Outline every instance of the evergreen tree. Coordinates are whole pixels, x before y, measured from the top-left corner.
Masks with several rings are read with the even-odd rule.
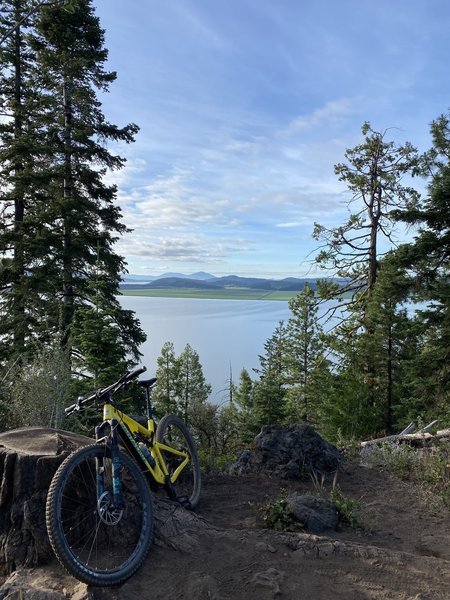
[[[380,237],[392,244],[394,223],[390,211],[416,205],[419,195],[414,189],[402,183],[402,178],[406,175],[416,172],[418,165],[418,157],[416,149],[409,143],[399,146],[385,140],[386,132],[375,132],[368,122],[362,126],[362,132],[365,137],[364,142],[346,151],[345,157],[348,162],[335,165],[335,171],[341,181],[346,182],[353,198],[349,201],[350,214],[345,223],[332,229],[316,224],[313,237],[324,244],[316,259],[319,265],[333,271],[333,275],[344,278],[347,282],[343,288],[333,285],[323,283],[319,289],[326,298],[342,298],[342,291],[350,291],[356,301],[355,295],[364,291],[364,300],[371,296],[377,277],[380,257],[382,253],[380,249]]]
[[[178,410],[178,404],[177,402],[179,390],[179,363],[176,358],[174,346],[172,342],[165,342],[157,359],[157,369],[156,373],[157,381],[153,393],[153,398],[158,416],[161,417],[167,414],[177,414]]]
[[[408,291],[412,300],[420,303],[416,315],[417,329],[422,341],[422,351],[416,354],[410,365],[411,391],[410,403],[418,413],[433,419],[439,414],[449,415],[450,375],[450,164],[450,115],[441,115],[431,126],[433,147],[424,157],[425,167],[431,178],[427,196],[419,205],[394,213],[397,219],[419,227],[413,242],[399,247],[395,254],[396,258],[409,282]]]
[[[255,382],[253,388],[253,407],[255,424],[258,428],[268,424],[279,424],[283,422],[286,411],[286,384],[288,380],[286,354],[286,326],[283,321],[280,321],[273,334],[264,344],[265,353],[259,356],[260,368],[255,370],[260,376],[259,381]]]
[[[366,438],[379,428],[379,407],[371,403],[371,396],[367,384],[367,378],[360,355],[359,342],[360,337],[359,316],[350,315],[331,333],[327,334],[326,345],[332,356],[330,371],[324,375],[323,387],[327,392],[322,394],[320,402],[317,407],[316,416],[320,432],[328,439],[338,443],[340,438],[349,439],[357,439]]]
[[[285,349],[286,356],[288,389],[286,394],[287,412],[287,417],[290,422],[308,421],[310,422],[315,420],[316,405],[319,400],[319,389],[320,375],[326,367],[326,362],[323,351],[322,328],[317,317],[318,307],[314,291],[307,284],[298,295],[289,301],[289,306],[291,314],[287,324],[287,341]]]
[[[96,91],[107,91],[117,74],[104,70],[108,52],[104,47],[104,33],[94,12],[90,0],[80,0],[73,11],[69,12],[57,6],[41,11],[37,25],[37,36],[34,42],[42,82],[49,100],[48,110],[42,117],[42,125],[46,131],[51,168],[49,190],[52,201],[43,216],[44,224],[42,235],[47,241],[47,255],[44,267],[48,273],[49,257],[53,268],[51,280],[57,302],[58,328],[65,342],[70,339],[76,348],[75,336],[69,337],[77,308],[92,303],[89,282],[98,275],[99,263],[104,276],[100,292],[108,305],[114,304],[121,275],[125,268],[123,259],[112,250],[118,236],[127,230],[120,220],[120,209],[115,205],[116,187],[106,185],[102,179],[107,170],[123,167],[123,159],[111,153],[106,147],[107,140],[131,142],[137,130],[135,124],[120,128],[106,121]],[[129,337],[129,318],[121,319],[117,300],[114,307],[117,317],[115,324],[121,331],[123,344],[133,343],[127,348],[136,358],[138,345],[144,336],[135,330]],[[139,340],[131,341],[137,332]]]
[[[359,360],[362,367],[369,362],[373,367],[366,372],[365,382],[369,403],[377,409],[378,420],[374,422],[374,430],[389,433],[402,428],[405,417],[403,401],[408,388],[407,364],[419,352],[420,344],[415,319],[410,318],[404,305],[407,296],[405,287],[407,283],[403,273],[399,270],[395,255],[391,254],[384,258],[380,266],[378,279],[367,307],[365,321],[368,328],[361,332],[357,343]]]
[[[245,367],[240,373],[239,384],[234,390],[233,397],[239,409],[238,415],[239,431],[240,439],[244,444],[248,444],[253,440],[254,434],[258,427],[254,409],[254,383]]]
[[[23,353],[26,343],[30,340],[35,322],[35,299],[29,288],[29,273],[36,255],[31,240],[35,224],[34,206],[40,197],[42,185],[38,175],[40,159],[40,132],[35,123],[35,116],[42,100],[42,95],[33,75],[34,54],[30,49],[28,42],[33,21],[31,13],[32,3],[28,0],[3,0],[0,4],[0,36],[2,40],[0,48],[0,109],[2,118],[0,122],[0,175],[2,182],[0,189],[0,254],[1,258],[0,281],[0,361]]]
[[[163,346],[161,353],[157,360],[158,367],[155,375],[158,379],[153,396],[159,417],[165,414],[175,414],[179,416],[188,424],[192,421],[192,415],[204,405],[211,391],[211,386],[205,382],[202,366],[197,352],[188,344],[180,355],[176,357],[173,343],[167,341]]]
[[[94,377],[95,387],[106,385],[123,374],[130,365],[130,350],[136,358],[139,354],[138,344],[145,341],[145,336],[140,328],[140,324],[132,311],[123,309],[120,305],[116,297],[111,295],[109,276],[105,271],[98,255],[96,267],[93,271],[93,278],[89,280],[87,287],[89,302],[79,306],[75,312],[71,329],[71,337],[68,342],[72,353],[74,370]]]
[[[211,386],[206,383],[198,354],[188,343],[178,358],[178,391],[177,412],[187,424],[190,422],[193,414],[199,406],[205,403],[211,391]]]
[[[104,178],[106,171],[120,168],[125,163],[122,158],[111,153],[107,146],[110,141],[131,142],[138,128],[133,124],[120,128],[108,122],[102,113],[97,94],[108,90],[116,75],[104,69],[108,51],[104,47],[104,33],[94,12],[90,0],[76,0],[68,12],[60,2],[38,6],[25,0],[9,0],[1,4],[4,29],[9,26],[13,15],[14,22],[21,23],[7,39],[0,58],[6,67],[3,90],[3,105],[12,110],[11,120],[2,123],[0,157],[2,171],[14,174],[6,182],[3,193],[5,226],[0,229],[0,250],[3,255],[0,284],[7,291],[0,306],[2,316],[1,337],[4,357],[12,352],[21,353],[38,337],[51,343],[56,338],[78,358],[94,354],[95,348],[88,350],[86,345],[91,336],[85,333],[90,314],[98,316],[104,335],[115,341],[110,347],[109,361],[118,360],[117,369],[122,367],[124,355],[131,362],[139,356],[138,347],[145,337],[132,312],[123,310],[117,300],[121,275],[125,268],[124,259],[113,251],[115,242],[127,230],[121,222],[120,209],[115,205],[116,187],[105,185]],[[11,12],[20,8],[20,16],[31,15],[36,19],[33,24]],[[21,33],[23,27],[28,27],[26,37]]]

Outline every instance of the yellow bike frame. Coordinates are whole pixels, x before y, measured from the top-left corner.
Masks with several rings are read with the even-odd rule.
[[[103,421],[110,422],[115,419],[119,425],[119,436],[128,448],[130,442],[145,466],[143,472],[150,475],[158,484],[165,484],[169,481],[175,483],[180,474],[190,461],[189,455],[185,452],[170,447],[155,440],[155,423],[153,419],[148,420],[148,424],[147,428],[142,425],[126,414],[119,410],[110,404],[105,404],[103,408]],[[133,436],[137,432],[148,439],[147,446],[154,460],[154,465],[150,464],[143,454]],[[163,456],[161,452],[166,452],[183,459],[174,472],[170,474]]]

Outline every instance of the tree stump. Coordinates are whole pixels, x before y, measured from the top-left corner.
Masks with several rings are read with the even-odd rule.
[[[47,562],[54,557],[48,538],[45,520],[45,506],[48,488],[55,472],[63,460],[76,449],[94,442],[91,438],[65,431],[38,427],[19,429],[0,434],[0,576],[8,575],[20,567],[33,567]],[[207,523],[200,517],[181,507],[178,503],[167,500],[163,491],[164,499],[154,498],[155,528],[154,535],[157,544],[171,547],[181,551],[190,551],[196,545],[195,532],[208,527]]]
[[[48,488],[52,478],[58,467],[68,454],[77,448],[94,442],[90,438],[64,431],[37,427],[21,429],[0,433],[0,575],[7,575],[20,566],[30,567],[47,561],[53,554],[48,538],[45,521],[45,505]]]

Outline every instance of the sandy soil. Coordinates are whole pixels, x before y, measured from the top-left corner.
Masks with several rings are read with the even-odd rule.
[[[155,543],[143,568],[119,589],[90,590],[69,576],[56,564],[16,573],[10,578],[8,599],[51,600],[65,597],[74,600],[147,600],[263,600],[277,598],[287,599],[344,600],[449,600],[450,593],[450,519],[448,514],[436,514],[426,505],[414,486],[390,477],[380,472],[347,462],[341,469],[338,483],[344,494],[360,502],[361,509],[359,517],[365,528],[355,530],[347,526],[320,536],[303,533],[278,533],[265,528],[259,508],[265,501],[280,494],[281,489],[312,492],[312,481],[288,482],[256,475],[238,477],[224,476],[209,476],[204,478],[201,502],[196,512],[200,516],[195,525],[170,546]]]

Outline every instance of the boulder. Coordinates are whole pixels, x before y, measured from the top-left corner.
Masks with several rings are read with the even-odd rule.
[[[291,517],[303,524],[305,531],[313,533],[320,533],[328,529],[334,529],[338,526],[339,518],[338,512],[336,506],[331,502],[324,498],[308,495],[304,495],[294,492],[286,497],[286,510]]]
[[[339,466],[341,459],[341,455],[337,448],[326,441],[308,424],[296,424],[287,426],[270,425],[264,426],[255,439],[253,452],[248,450],[239,455],[237,460],[231,467],[231,473],[238,474],[262,471],[269,471],[283,478],[298,478],[310,473],[322,474],[335,472]]]

